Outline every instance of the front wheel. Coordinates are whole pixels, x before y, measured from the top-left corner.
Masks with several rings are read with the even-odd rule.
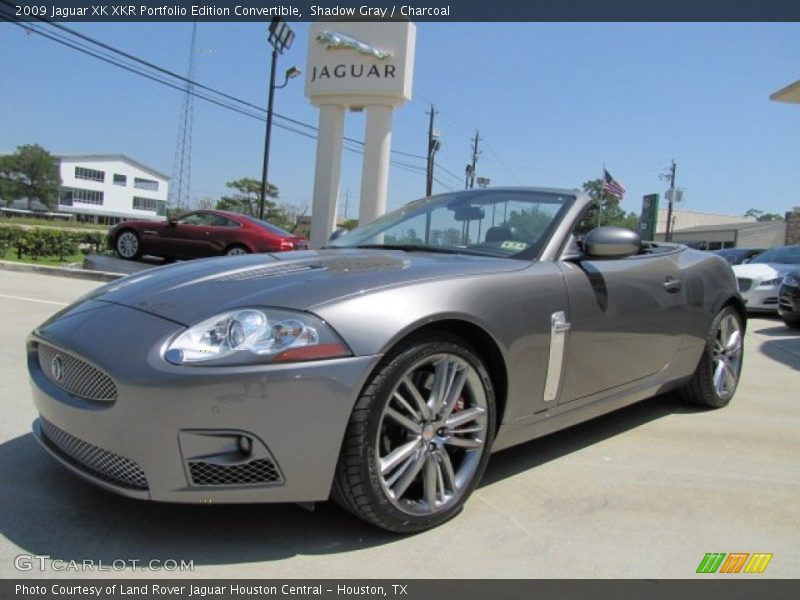
[[[139,258],[142,254],[140,239],[137,233],[131,230],[125,230],[118,235],[115,241],[115,249],[121,258],[132,260]]]
[[[356,404],[347,429],[333,487],[333,498],[353,514],[384,529],[404,533],[419,531],[434,527],[457,514],[479,481],[487,464],[495,426],[495,401],[492,383],[482,361],[464,340],[450,335],[441,334],[417,339],[398,350],[389,361],[372,376]]]
[[[715,317],[706,340],[706,346],[693,377],[682,389],[683,396],[692,403],[715,408],[726,406],[732,398],[737,388],[741,372],[743,356],[744,328],[742,318],[732,306],[726,306]]]

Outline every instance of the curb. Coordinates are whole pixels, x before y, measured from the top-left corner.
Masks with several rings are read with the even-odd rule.
[[[4,270],[30,273],[34,273],[78,279],[110,282],[125,276],[124,274],[101,271],[94,271],[61,267],[55,267],[43,265],[34,265],[27,263],[20,263],[9,261],[0,260],[0,270]]]

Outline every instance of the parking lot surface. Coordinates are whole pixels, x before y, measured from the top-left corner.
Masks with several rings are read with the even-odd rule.
[[[0,385],[3,417],[0,427],[0,577],[139,577],[322,578],[350,577],[399,578],[691,578],[707,552],[766,552],[774,555],[764,574],[729,577],[798,577],[800,545],[800,335],[775,318],[753,318],[749,321],[742,381],[730,407],[714,411],[695,409],[670,396],[656,398],[493,456],[481,485],[458,517],[433,531],[403,538],[370,527],[328,503],[311,512],[294,505],[231,505],[195,506],[148,503],[115,496],[94,487],[67,472],[41,450],[29,432],[35,416],[25,367],[24,340],[29,331],[57,310],[100,284],[36,274],[0,272]],[[194,572],[106,571],[102,572],[17,570],[14,558],[21,555],[46,555],[63,561],[172,560],[193,561]]]

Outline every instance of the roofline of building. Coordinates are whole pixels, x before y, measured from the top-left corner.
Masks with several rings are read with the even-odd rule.
[[[754,222],[728,223],[713,225],[707,225],[697,226],[681,229],[675,229],[672,233],[698,233],[708,231],[737,231],[747,229],[752,229],[762,227],[768,227],[783,224],[785,225],[785,221],[758,221]]]
[[[169,176],[123,154],[54,154],[55,158],[74,160],[88,159],[99,160],[106,159],[104,160],[113,159],[122,160],[131,164],[143,170],[151,173],[167,181],[171,180]]]

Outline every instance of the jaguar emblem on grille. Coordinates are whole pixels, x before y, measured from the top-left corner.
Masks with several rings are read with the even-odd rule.
[[[54,380],[58,382],[62,380],[64,372],[64,368],[63,361],[60,355],[56,355],[51,359],[50,364],[51,374]]]

